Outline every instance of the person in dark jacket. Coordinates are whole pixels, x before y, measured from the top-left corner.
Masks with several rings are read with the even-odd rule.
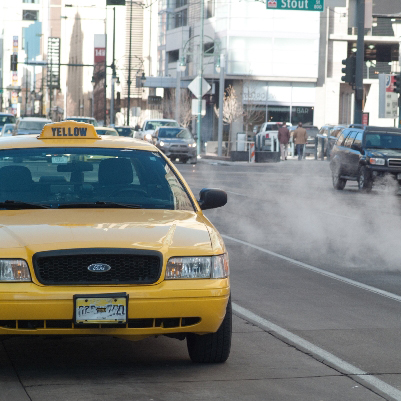
[[[287,160],[288,152],[288,146],[290,137],[290,133],[287,127],[285,121],[282,126],[279,128],[278,133],[278,138],[280,145],[281,156],[281,160]]]

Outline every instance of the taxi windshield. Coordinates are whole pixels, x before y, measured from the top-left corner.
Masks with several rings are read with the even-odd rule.
[[[23,209],[33,205],[55,208],[64,207],[84,208],[93,207],[131,207],[149,209],[194,210],[191,200],[182,183],[159,153],[132,149],[86,148],[53,148],[0,149],[0,209],[18,208]]]

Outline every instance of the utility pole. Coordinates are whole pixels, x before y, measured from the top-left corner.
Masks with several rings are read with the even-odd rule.
[[[181,114],[180,109],[181,103],[180,105],[181,97],[181,93],[180,89],[181,85],[181,77],[180,62],[178,59],[177,63],[176,76],[176,89],[175,98],[176,96],[175,103],[175,120],[180,124],[181,117],[180,114]]]
[[[355,83],[355,96],[354,119],[354,124],[362,124],[363,99],[363,75],[364,53],[364,30],[365,26],[364,22],[365,14],[365,0],[357,0],[357,45],[356,60]]]
[[[112,70],[111,89],[110,110],[110,124],[114,124],[114,94],[116,78],[115,59],[115,7],[113,7],[113,51],[112,66],[111,64]]]
[[[127,126],[131,125],[130,124],[130,96],[131,78],[131,55],[132,49],[131,51],[132,43],[132,0],[130,0],[130,25],[129,36],[130,34],[129,43],[129,63],[128,70],[129,68],[128,75],[128,90],[127,109]]]
[[[203,69],[203,53],[204,23],[204,0],[200,0],[200,35],[199,58],[199,67],[198,76],[200,77],[199,82],[199,87],[198,110],[197,133],[197,140],[198,156],[201,152],[201,134],[202,100],[202,91]]]
[[[221,53],[220,58],[220,69],[219,92],[219,109],[218,132],[218,156],[222,157],[222,150],[223,128],[223,118],[224,96],[224,88],[225,60],[225,55]]]

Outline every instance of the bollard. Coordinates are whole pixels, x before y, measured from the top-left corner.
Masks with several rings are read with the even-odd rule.
[[[324,160],[324,152],[325,138],[322,137],[321,144],[321,160]]]
[[[319,159],[318,158],[318,148],[319,138],[317,135],[315,138],[315,147],[314,152],[315,160]]]
[[[249,152],[249,162],[251,163],[255,163],[255,145],[254,143],[250,143]]]

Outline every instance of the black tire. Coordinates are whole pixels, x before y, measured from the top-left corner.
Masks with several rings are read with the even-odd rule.
[[[198,363],[224,363],[228,358],[230,353],[232,330],[232,313],[231,298],[230,296],[226,310],[226,314],[221,325],[216,333],[212,333],[201,335],[190,333],[187,336],[187,346],[189,355],[191,360]]]
[[[333,187],[337,190],[343,190],[346,184],[347,180],[340,177],[339,170],[338,168],[335,168],[332,173],[332,177]]]
[[[360,191],[369,192],[372,190],[373,184],[373,180],[372,180],[370,172],[363,166],[361,166],[358,171],[358,175],[357,180],[358,184],[358,188]]]
[[[189,159],[189,163],[192,164],[197,164],[197,157],[196,157]]]
[[[184,164],[187,163],[188,159],[186,158],[180,158],[180,162]]]

